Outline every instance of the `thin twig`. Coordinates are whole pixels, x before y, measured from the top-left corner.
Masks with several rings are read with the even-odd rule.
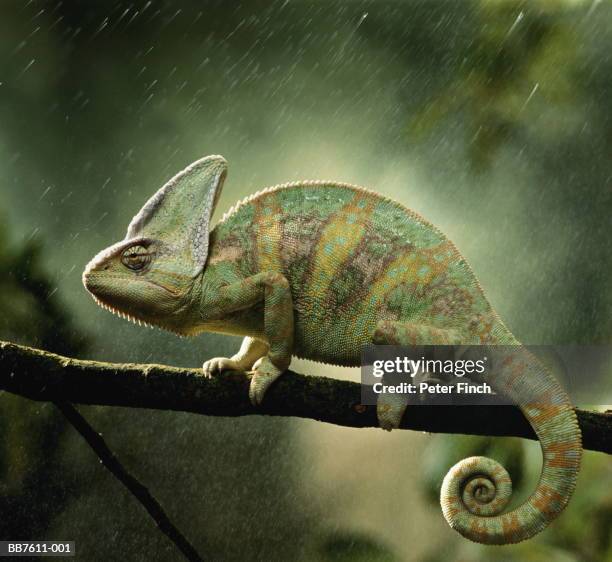
[[[160,504],[144,485],[123,466],[108,446],[100,433],[96,432],[86,420],[71,403],[64,401],[56,401],[55,405],[94,451],[103,464],[128,490],[145,509],[155,522],[157,526],[177,547],[190,562],[202,562],[202,558],[190,542],[171,521]]]

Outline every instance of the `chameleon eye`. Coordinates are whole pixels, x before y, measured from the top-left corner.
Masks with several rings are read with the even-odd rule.
[[[135,245],[126,249],[121,256],[121,261],[124,266],[133,271],[141,271],[151,262],[151,254],[145,246],[141,245]]]

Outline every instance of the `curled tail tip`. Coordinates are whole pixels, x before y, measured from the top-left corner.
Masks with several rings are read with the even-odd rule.
[[[509,474],[499,463],[486,457],[470,457],[459,462],[450,469],[442,484],[440,501],[444,516],[450,526],[466,538],[472,541],[484,544],[499,545],[517,543],[530,538],[544,529],[566,506],[574,490],[579,466],[580,452],[577,457],[578,463],[569,470],[544,474],[532,496],[515,509],[506,513],[502,513],[512,497],[512,484]]]
[[[449,525],[465,537],[475,542],[493,544],[499,541],[498,523],[499,515],[507,505],[512,495],[512,482],[505,468],[495,461],[486,457],[476,456],[464,459],[453,466],[449,471],[443,481],[440,500],[443,514]]]

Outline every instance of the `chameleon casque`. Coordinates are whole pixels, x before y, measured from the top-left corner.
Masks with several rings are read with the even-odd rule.
[[[251,371],[249,396],[254,405],[260,404],[269,385],[288,368],[292,356],[345,366],[360,366],[362,346],[368,343],[402,345],[475,344],[519,344],[493,310],[465,259],[438,229],[402,205],[367,189],[343,183],[311,180],[269,187],[239,202],[210,230],[210,222],[226,176],[227,164],[221,156],[209,156],[192,163],[154,194],[130,223],[125,239],[100,252],[85,268],[83,282],[98,304],[126,318],[188,336],[207,331],[245,336],[239,351],[232,358],[215,358],[203,363],[204,375],[212,376],[226,370]],[[445,477],[441,493],[442,510],[450,526],[470,540],[490,544],[517,543],[539,532],[564,509],[575,487],[581,456],[581,436],[574,409],[558,382],[533,358],[507,365],[495,373],[495,382],[519,406],[539,437],[543,453],[542,475],[533,494],[512,511],[502,513],[511,495],[511,482],[506,470],[490,458],[472,457],[456,464]],[[380,424],[387,429],[399,426],[404,407],[378,409]]]

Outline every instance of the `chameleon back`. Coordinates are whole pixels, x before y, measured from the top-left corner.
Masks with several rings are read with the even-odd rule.
[[[377,324],[380,320],[422,322],[440,329],[460,328],[464,335],[462,343],[509,342],[512,338],[491,308],[468,264],[455,247],[440,231],[421,217],[398,203],[369,190],[348,184],[315,181],[285,184],[264,190],[240,202],[226,214],[212,232],[210,265],[215,268],[221,264],[238,279],[266,270],[282,273],[289,281],[293,298],[296,326],[295,355],[332,364],[355,366],[360,364],[362,346],[370,341]]]

